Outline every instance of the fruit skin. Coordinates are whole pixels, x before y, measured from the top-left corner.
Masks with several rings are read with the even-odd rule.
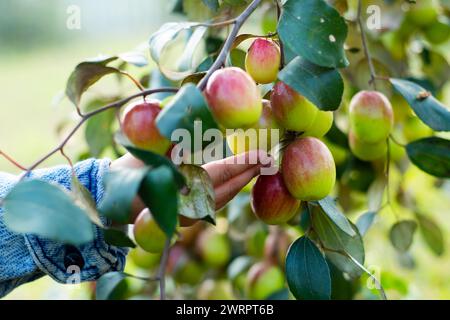
[[[356,138],[356,137],[351,131],[349,134],[349,145],[352,152],[355,156],[361,160],[366,161],[372,161],[380,158],[386,155],[387,149],[387,141],[383,140],[379,142],[368,144],[370,143],[365,143]]]
[[[279,172],[274,175],[260,175],[252,190],[251,203],[252,210],[259,219],[268,224],[275,225],[286,223],[288,221],[297,213],[300,206],[300,201],[292,197],[285,185],[282,174]]]
[[[217,233],[213,229],[208,229],[203,231],[197,239],[197,251],[203,260],[205,264],[211,267],[218,268],[223,267],[229,260],[231,256],[231,247],[228,238],[224,235]]]
[[[141,248],[140,247],[136,247],[130,251],[129,256],[136,266],[143,269],[149,270],[159,265],[160,260],[161,256],[160,254],[155,254],[147,252]]]
[[[214,72],[208,82],[205,92],[205,96],[209,106],[215,118],[220,124],[226,128],[245,128],[257,122],[261,115],[262,109],[262,104],[259,90],[251,77],[241,69],[236,67],[231,67],[218,70]]]
[[[159,101],[153,100],[147,102],[141,102],[128,105],[124,112],[122,124],[122,129],[124,133],[133,144],[139,148],[157,153],[162,155],[166,153],[172,143],[163,136],[160,133],[156,126],[155,119],[161,110]]]
[[[309,101],[286,84],[280,81],[275,84],[270,98],[274,116],[279,125],[288,130],[303,132],[311,127],[317,114],[318,109]]]
[[[247,274],[246,285],[246,289],[247,297],[250,299],[260,300],[268,298],[272,294],[284,288],[284,284],[285,280],[284,275],[280,268],[267,262],[259,262],[251,267]]]
[[[308,136],[320,138],[324,136],[330,130],[333,123],[334,116],[332,111],[318,111],[314,121],[311,127],[305,131],[305,133],[301,136]]]
[[[269,100],[263,100],[262,102],[263,106],[262,113],[257,123],[248,129],[255,129],[256,139],[250,139],[253,137],[245,135],[245,131],[237,130],[232,134],[226,137],[228,145],[233,153],[234,154],[238,154],[257,149],[268,151],[272,150],[272,140],[271,129],[279,129],[278,139],[280,139],[282,135],[282,131],[274,118],[272,108]],[[267,129],[265,133],[259,129]]]
[[[377,143],[386,139],[392,130],[394,118],[391,104],[387,98],[381,93],[374,91],[361,91],[352,98],[349,109],[350,129],[358,140],[367,143]]]
[[[218,280],[208,279],[202,283],[198,290],[197,295],[198,299],[203,300],[234,300],[235,298],[233,292],[232,287],[230,282],[226,280]]]
[[[257,38],[250,47],[246,55],[245,64],[246,71],[257,83],[266,84],[276,81],[281,61],[281,55],[279,46],[271,40],[262,38]]]
[[[313,137],[307,137],[298,139],[291,143],[286,149],[282,161],[281,168],[285,184],[291,195],[297,199],[309,201],[314,200],[319,200],[327,196],[332,190],[334,186],[336,178],[336,169],[333,157],[331,153],[324,143],[318,139]]]
[[[148,252],[153,253],[160,253],[163,251],[165,244],[167,238],[164,232],[161,230],[148,209],[146,209],[139,214],[135,221],[134,226],[134,237],[137,244],[143,249]]]

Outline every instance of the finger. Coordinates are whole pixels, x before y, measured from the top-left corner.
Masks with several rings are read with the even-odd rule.
[[[217,161],[212,162],[204,165],[203,168],[207,171],[211,178],[214,186],[219,186],[225,183],[234,177],[260,164],[264,166],[270,166],[274,162],[272,157],[264,151],[258,150],[248,152]]]
[[[216,210],[218,210],[224,206],[239,193],[241,189],[245,186],[255,177],[259,175],[260,171],[261,165],[257,165],[245,171],[226,182],[215,189],[216,199]]]

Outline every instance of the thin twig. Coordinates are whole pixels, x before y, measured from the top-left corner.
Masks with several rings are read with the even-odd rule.
[[[360,28],[362,44],[363,46],[365,56],[368,62],[369,67],[370,71],[370,79],[369,84],[372,85],[375,90],[377,90],[376,84],[375,81],[377,77],[372,58],[369,50],[368,47],[367,37],[364,28],[364,26],[362,18],[362,0],[358,0],[357,19]]]
[[[211,27],[217,27],[228,26],[228,25],[236,23],[236,18],[231,19],[222,21],[207,23],[199,23],[198,26]]]
[[[280,40],[279,42],[281,58],[280,65],[280,70],[284,67],[285,63],[284,51],[284,47],[282,41]],[[279,0],[275,0],[277,8],[277,21],[279,22],[281,16],[282,10],[282,6]]]
[[[145,89],[140,82],[136,79],[129,73],[125,71],[121,70],[120,69],[120,74],[121,74],[127,77],[142,91],[146,90]]]
[[[160,280],[160,300],[165,300],[166,298],[165,285],[165,273],[166,271],[169,254],[171,242],[171,238],[168,238],[165,243],[165,245],[164,249],[160,263],[158,274],[158,276],[157,276]]]
[[[15,160],[11,157],[7,155],[7,154],[0,150],[0,156],[2,156],[12,164],[21,170],[26,171],[27,169],[23,166],[21,165]]]
[[[33,170],[53,155],[58,152],[60,152],[72,137],[85,122],[90,118],[98,114],[110,109],[121,108],[123,105],[136,98],[160,92],[176,92],[179,90],[176,88],[160,88],[156,89],[148,89],[112,103],[88,113],[83,115],[79,122],[75,126],[68,134],[61,143],[45,155],[33,163],[30,167],[26,168],[26,172],[21,179],[27,176]]]
[[[199,83],[198,88],[203,91],[208,81],[212,74],[222,66],[226,60],[227,56],[240,29],[244,23],[261,2],[263,0],[253,0],[251,4],[236,18],[233,24],[233,27],[226,40],[216,60],[206,74]]]

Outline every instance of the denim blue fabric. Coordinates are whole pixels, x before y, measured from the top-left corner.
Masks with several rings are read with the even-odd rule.
[[[108,245],[104,240],[100,229],[95,226],[95,239],[91,243],[85,244],[76,248],[81,255],[84,262],[79,274],[74,274],[75,269],[66,267],[67,249],[66,245],[31,234],[19,234],[8,230],[3,220],[3,209],[0,207],[0,298],[18,286],[24,283],[29,282],[46,275],[61,283],[77,282],[78,276],[81,281],[90,281],[98,279],[102,274],[112,271],[122,271],[124,267],[127,249]],[[96,203],[100,202],[104,192],[103,178],[109,169],[110,161],[106,159],[102,160],[89,159],[76,164],[74,168],[79,180],[91,193]],[[29,177],[56,183],[70,190],[71,182],[71,168],[67,166],[59,166],[48,169],[34,170]],[[0,198],[4,198],[18,180],[18,176],[0,172]]]

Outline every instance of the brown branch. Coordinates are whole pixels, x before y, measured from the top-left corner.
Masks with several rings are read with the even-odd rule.
[[[363,46],[365,56],[369,66],[370,72],[370,79],[369,84],[373,86],[373,87],[376,91],[377,89],[375,81],[377,77],[373,62],[368,46],[367,36],[366,35],[362,18],[362,0],[358,0],[357,19],[360,28],[362,44]]]
[[[25,169],[26,173],[22,176],[21,180],[22,179],[27,176],[33,170],[49,158],[56,153],[61,151],[68,142],[83,124],[90,118],[107,110],[114,109],[120,109],[123,105],[136,98],[160,92],[176,92],[179,90],[176,88],[159,88],[157,89],[148,89],[125,98],[109,104],[105,106],[83,115],[80,121],[76,125],[68,134],[61,143],[45,155],[33,163],[32,165]]]
[[[23,166],[18,163],[18,162],[8,155],[2,151],[0,149],[0,156],[2,156],[12,164],[18,168],[23,171],[24,171],[28,170]]]
[[[206,74],[199,83],[198,87],[201,91],[205,89],[207,83],[212,74],[222,66],[226,60],[227,56],[240,29],[244,23],[261,2],[263,0],[253,0],[249,6],[233,21],[233,27],[224,44],[216,60]]]

